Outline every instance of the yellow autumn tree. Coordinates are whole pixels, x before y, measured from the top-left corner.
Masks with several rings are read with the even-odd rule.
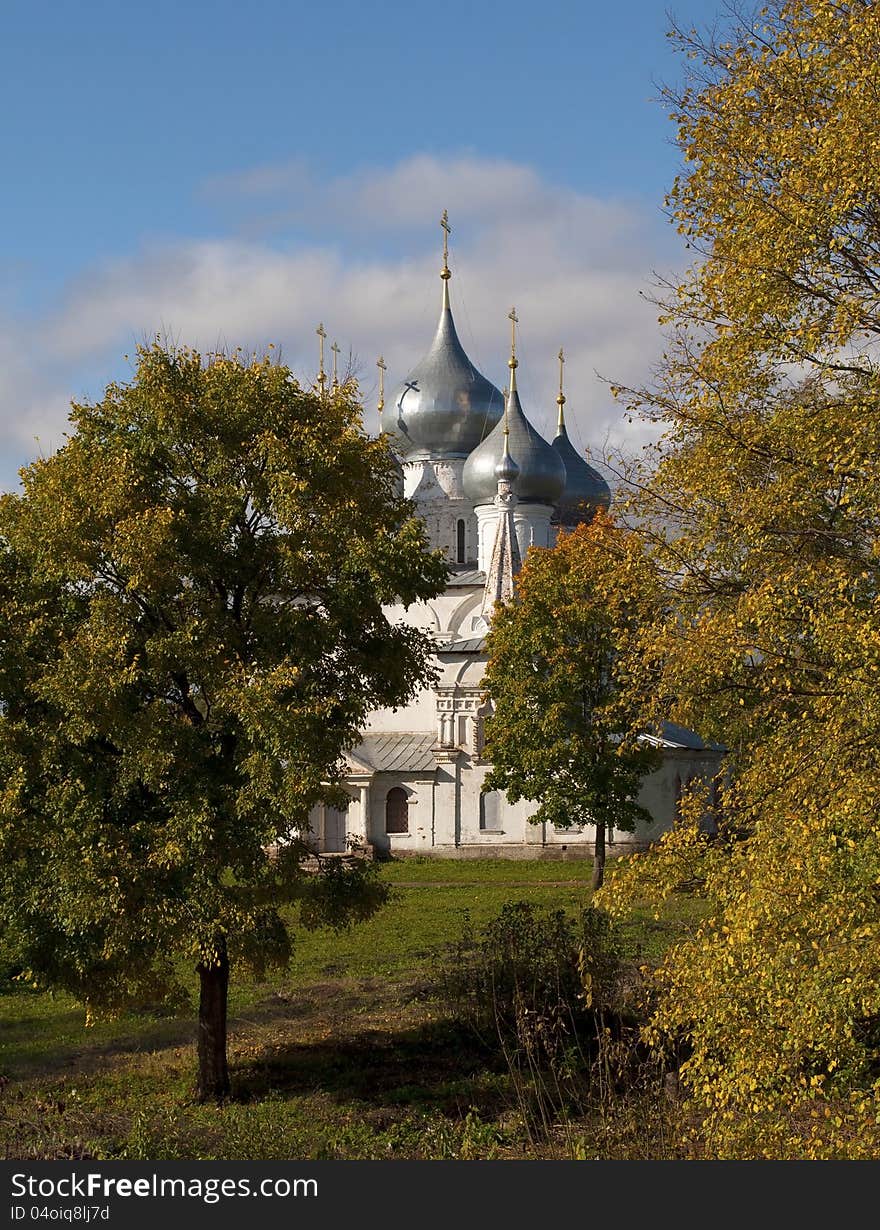
[[[640,720],[669,715],[730,747],[717,839],[707,843],[687,815],[653,853],[628,861],[602,893],[607,908],[622,913],[636,900],[668,894],[684,879],[701,885],[707,909],[694,934],[671,950],[657,974],[658,1004],[647,1035],[686,1056],[680,1075],[705,1156],[853,1158],[880,1156],[880,534],[880,8],[870,3],[787,0],[766,8],[753,22],[737,19],[724,42],[676,30],[689,69],[682,89],[668,92],[686,165],[669,196],[670,211],[697,260],[665,298],[670,346],[652,388],[623,391],[630,406],[662,422],[665,431],[652,462],[636,475],[632,504],[669,598],[663,615],[642,628],[640,651],[652,665]]]

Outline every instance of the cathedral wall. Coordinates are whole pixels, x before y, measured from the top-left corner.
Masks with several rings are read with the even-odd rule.
[[[434,773],[416,774],[399,774],[391,772],[378,772],[369,786],[368,805],[367,840],[378,854],[394,857],[409,854],[430,852],[435,840],[435,804],[436,782]],[[386,824],[388,795],[394,789],[403,790],[407,797],[407,831],[388,833]]]
[[[526,799],[512,804],[501,791],[482,795],[482,786],[491,767],[472,746],[436,749],[437,769],[417,773],[378,771],[362,789],[362,805],[355,796],[350,812],[350,835],[365,839],[380,856],[404,857],[409,854],[430,854],[439,857],[582,857],[590,853],[595,835],[593,826],[556,830],[552,826],[530,823],[539,805]],[[708,792],[720,762],[719,754],[710,750],[666,749],[661,767],[645,779],[638,800],[655,818],[650,825],[639,825],[633,833],[614,831],[607,834],[610,854],[645,847],[673,824],[683,789],[693,782],[705,782]],[[406,794],[406,832],[388,832],[389,794],[395,790]],[[323,839],[328,818],[316,811],[314,825],[316,845],[326,849]]]
[[[514,525],[523,562],[530,546],[547,547],[551,546],[551,529],[550,522],[553,509],[547,505],[518,503],[514,509]]]
[[[404,491],[407,498],[411,499],[425,525],[429,546],[433,549],[442,549],[451,563],[465,564],[477,560],[477,523],[472,504],[465,496],[461,481],[464,461],[455,459],[433,460],[426,459],[404,462]]]
[[[550,525],[553,510],[549,505],[517,502],[513,510],[514,524],[521,560],[525,561],[529,546],[548,547],[555,542],[555,528]],[[485,504],[477,507],[475,511],[477,526],[477,560],[479,568],[485,572],[489,571],[495,542],[498,519],[498,507],[494,504]]]
[[[469,638],[480,634],[471,626],[472,618],[478,616],[483,596],[482,585],[468,586],[452,586],[429,602],[417,602],[408,607],[398,604],[386,606],[383,611],[391,624],[404,622],[412,627],[430,632],[437,637],[440,644],[455,638]]]
[[[637,801],[654,817],[654,823],[639,830],[633,837],[643,844],[652,840],[672,826],[677,816],[679,801],[683,792],[691,783],[698,789],[702,783],[707,793],[707,804],[711,802],[713,795],[712,779],[718,773],[721,763],[721,754],[712,750],[666,749],[661,767],[644,779]],[[623,840],[630,835],[622,835]]]
[[[436,727],[436,703],[433,691],[429,689],[422,689],[407,705],[394,709],[383,709],[372,711],[364,728],[364,733],[387,732],[391,733],[414,732],[433,732]]]

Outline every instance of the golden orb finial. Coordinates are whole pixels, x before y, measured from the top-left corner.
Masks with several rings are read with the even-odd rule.
[[[511,397],[516,391],[516,370],[518,366],[518,361],[516,355],[516,327],[519,322],[515,307],[513,307],[507,317],[511,322],[511,354],[508,362],[508,366],[510,370],[510,387],[509,392]]]
[[[451,229],[448,219],[448,212],[444,209],[440,224],[443,231],[443,266],[440,274],[443,286],[442,310],[446,311],[450,309],[449,292],[449,281],[451,274],[448,264],[448,239]]]
[[[451,276],[451,272],[448,266],[448,238],[451,231],[451,227],[448,220],[448,211],[444,209],[440,224],[443,231],[443,266],[440,277],[446,282]]]

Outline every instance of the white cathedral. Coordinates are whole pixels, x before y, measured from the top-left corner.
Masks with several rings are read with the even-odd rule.
[[[606,481],[576,450],[567,435],[561,377],[557,433],[551,444],[538,433],[523,411],[516,383],[515,312],[511,312],[512,339],[507,398],[472,365],[459,340],[450,310],[445,213],[441,317],[429,352],[395,391],[386,414],[381,382],[379,407],[382,425],[400,462],[403,490],[425,523],[429,545],[445,552],[452,569],[445,593],[428,602],[386,609],[388,617],[430,631],[436,647],[437,683],[420,691],[406,706],[372,712],[359,744],[347,755],[346,784],[352,800],[345,811],[319,805],[310,814],[311,841],[320,853],[341,853],[355,846],[379,856],[417,854],[450,857],[581,857],[595,837],[591,828],[559,830],[529,821],[539,805],[524,800],[512,805],[502,791],[481,792],[490,765],[483,756],[483,724],[489,709],[481,686],[487,659],[483,645],[494,604],[512,597],[515,575],[531,546],[552,547],[558,532],[589,520],[599,506],[608,507],[612,496]],[[639,798],[654,822],[632,833],[609,833],[610,850],[644,846],[673,822],[682,792],[695,778],[710,783],[719,768],[720,751],[685,729],[667,724],[660,737],[644,736],[663,751],[661,767],[644,779]]]

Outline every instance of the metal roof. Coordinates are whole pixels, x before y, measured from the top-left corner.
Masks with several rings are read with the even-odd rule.
[[[443,307],[437,331],[429,352],[394,393],[383,424],[396,451],[406,459],[449,457],[466,458],[501,419],[504,407],[501,392],[475,368],[460,343],[449,306],[447,292],[444,287]]]
[[[438,648],[437,652],[443,654],[464,652],[469,653],[481,652],[484,648],[485,644],[485,636],[480,636],[453,641]]]
[[[565,526],[572,526],[590,520],[598,507],[608,508],[611,501],[611,490],[602,475],[585,461],[570,442],[564,422],[561,422],[552,445],[564,462],[566,470],[566,486],[560,499],[557,518]]]
[[[723,752],[727,750],[723,745],[704,742],[699,735],[682,726],[669,722],[662,722],[659,733],[647,733],[641,736],[642,740],[667,749],[683,749],[701,751]]]
[[[538,432],[524,415],[518,392],[512,382],[507,403],[507,414],[471,453],[463,469],[462,482],[465,493],[475,505],[492,504],[498,489],[498,469],[506,449],[520,469],[514,488],[519,501],[526,503],[556,504],[563,493],[566,480],[566,468],[562,457]]]
[[[486,574],[478,570],[471,569],[465,571],[451,573],[447,582],[447,588],[469,586],[475,586],[484,587],[486,579]]]
[[[359,745],[352,750],[351,757],[377,771],[422,772],[433,770],[437,764],[433,750],[436,745],[435,733],[412,732],[366,734]]]

